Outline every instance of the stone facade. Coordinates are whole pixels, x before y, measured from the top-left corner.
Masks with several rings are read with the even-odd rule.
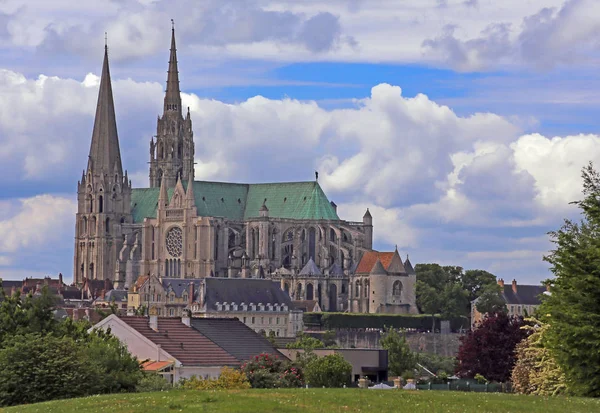
[[[189,109],[184,117],[180,94],[174,29],[173,31],[163,114],[158,118],[156,139],[150,142],[149,188],[133,188],[122,167],[106,49],[88,165],[79,183],[74,262],[74,279],[79,286],[86,280],[110,280],[117,289],[132,289],[141,275],[162,278],[201,279],[206,277],[265,278],[276,280],[295,300],[319,299],[319,307],[327,311],[346,311],[351,309],[351,279],[364,253],[372,251],[373,225],[369,210],[359,223],[339,219],[336,205],[328,200],[317,181],[257,184],[220,183],[194,180],[194,137]],[[381,310],[381,304],[396,303],[390,292],[381,292],[377,306]],[[355,303],[354,309],[364,311],[373,306]],[[390,278],[378,288],[393,289]],[[163,315],[169,315],[171,307],[165,306]],[[178,315],[183,302],[173,308]],[[404,292],[410,288],[407,282]]]

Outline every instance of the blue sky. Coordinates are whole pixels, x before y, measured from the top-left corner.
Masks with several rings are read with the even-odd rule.
[[[6,178],[0,181],[0,278],[64,274],[71,277],[76,183],[87,161],[105,33],[107,32],[122,157],[135,186],[147,185],[148,140],[155,132],[156,115],[160,112],[167,67],[171,17],[176,21],[181,86],[195,126],[197,178],[249,182],[313,179],[315,169],[320,171],[320,183],[345,220],[360,220],[367,206],[373,211],[376,248],[391,249],[395,245],[414,262],[436,262],[485,269],[503,278],[534,284],[550,276],[542,257],[551,247],[546,233],[578,213],[567,203],[580,196],[580,168],[589,161],[600,161],[598,76],[600,33],[600,5],[592,0],[483,0],[295,1],[185,0],[118,0],[103,2],[8,0],[0,3],[0,172]]]

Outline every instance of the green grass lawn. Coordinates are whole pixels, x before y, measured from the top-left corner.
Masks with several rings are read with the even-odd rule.
[[[491,393],[469,393],[441,391],[367,390],[357,389],[290,389],[284,390],[206,391],[189,391],[175,390],[167,392],[110,395],[58,401],[0,409],[1,413],[90,413],[95,412],[123,413],[186,412],[216,412],[220,413],[253,412],[265,413],[270,412],[372,412],[376,413],[397,412],[417,413],[492,412],[505,413],[509,412],[540,413],[562,412],[571,413],[580,413],[600,412],[600,400],[562,397],[553,398]]]

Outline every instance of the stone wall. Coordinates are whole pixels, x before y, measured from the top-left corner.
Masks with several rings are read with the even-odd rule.
[[[436,354],[444,356],[457,356],[461,334],[455,333],[442,334],[434,333],[406,332],[406,337],[412,351],[416,352],[425,353]],[[358,329],[352,330],[336,330],[336,342],[339,347],[344,348],[360,348],[377,349],[381,348],[379,342],[381,335],[381,330],[366,330]],[[322,336],[323,332],[313,332],[307,331],[306,333],[318,338]]]

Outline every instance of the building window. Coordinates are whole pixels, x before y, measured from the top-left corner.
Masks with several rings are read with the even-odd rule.
[[[399,281],[395,281],[393,285],[392,294],[395,296],[400,296],[402,291],[402,283]]]
[[[169,313],[170,316],[174,316],[174,309],[172,308],[170,308]]]
[[[264,324],[264,317],[261,317],[261,322],[260,320],[261,324]]]
[[[161,301],[161,294],[157,294],[157,298],[156,301],[159,302]]]
[[[278,317],[276,317],[276,324],[280,324],[280,318]]]
[[[268,320],[268,324],[272,324],[272,317],[269,317]]]
[[[253,315],[251,318],[251,323],[254,324],[255,324],[255,318]]]
[[[243,323],[245,324],[247,321],[247,317],[243,317]]]

